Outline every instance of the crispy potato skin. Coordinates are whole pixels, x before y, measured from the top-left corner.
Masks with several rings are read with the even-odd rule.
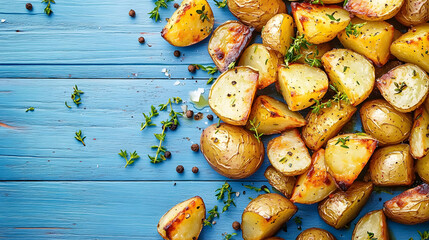
[[[428,154],[429,148],[429,138],[426,136],[429,136],[429,114],[425,108],[425,107],[421,106],[414,111],[414,122],[409,139],[410,149],[411,154],[413,158],[418,159],[422,158]]]
[[[311,228],[304,230],[301,234],[300,233],[296,239],[297,240],[336,240],[336,238],[329,232],[323,229],[317,228]]]
[[[417,224],[429,221],[429,185],[425,183],[413,188],[408,190],[402,193],[388,201],[384,203],[384,207],[383,210],[387,217],[393,221],[397,222],[402,224],[411,225]]]
[[[274,167],[270,166],[266,168],[264,175],[267,179],[270,185],[280,192],[288,198],[290,198],[295,185],[296,179],[295,177],[291,176],[286,176],[281,173],[281,172],[277,171]]]
[[[285,55],[288,49],[292,42],[292,37],[296,36],[295,35],[294,30],[294,25],[293,18],[287,14],[282,13],[276,15],[269,20],[263,29],[261,35],[264,45],[269,47],[272,49],[277,51],[283,55]]]
[[[381,20],[386,20],[391,18],[397,14],[400,10],[405,0],[379,0],[375,1],[371,0],[349,0],[344,8],[348,11],[360,18],[366,20],[374,21]]]
[[[429,183],[429,155],[426,155],[426,156],[422,158],[417,160],[415,168],[417,173],[424,182]]]
[[[219,71],[222,73],[228,70],[231,63],[236,61],[249,42],[252,38],[252,34],[254,29],[243,24],[238,21],[227,21],[218,27],[213,33],[208,45],[208,51],[213,61],[216,65]]]
[[[233,179],[239,179],[248,177],[254,173],[260,167],[263,162],[264,156],[264,145],[256,139],[253,134],[243,128],[222,123],[218,128],[216,123],[208,127],[203,131],[200,140],[201,151],[211,167],[223,176]]]
[[[382,210],[377,210],[368,213],[359,220],[354,229],[352,237],[352,240],[363,240],[368,239],[368,232],[374,233],[374,239],[381,240],[389,240],[389,235],[387,225],[386,218]]]
[[[429,21],[429,1],[427,0],[405,0],[403,5],[399,12],[395,16],[396,19],[401,23],[406,26],[411,26],[411,25],[415,26],[422,23]]]

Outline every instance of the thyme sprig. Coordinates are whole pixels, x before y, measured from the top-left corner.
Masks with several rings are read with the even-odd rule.
[[[47,4],[44,10],[44,13],[48,15],[49,17],[53,12],[51,8],[51,4],[55,4],[55,0],[42,0],[42,3],[47,3]]]
[[[223,8],[227,6],[227,0],[220,1],[214,0],[216,6],[218,6],[218,8]]]
[[[368,236],[367,239],[368,240],[377,240],[378,238],[373,237],[375,236],[374,233],[367,231]]]
[[[85,136],[82,137],[82,131],[80,130],[76,132],[75,133],[75,139],[82,143],[84,147],[85,145],[86,147],[85,141],[84,143],[84,139],[87,137]]]
[[[303,229],[302,228],[302,218],[298,216],[297,215],[294,219],[295,224],[296,223],[298,231],[299,230]]]
[[[81,103],[81,97],[80,95],[85,93],[81,90],[79,90],[77,85],[76,84],[73,88],[73,93],[71,94],[71,98],[76,105],[79,106]]]
[[[210,20],[208,16],[207,17],[208,11],[205,11],[205,5],[203,5],[201,10],[196,10],[197,14],[200,14],[200,19],[203,23],[206,19],[209,23],[210,21]]]
[[[192,64],[198,69],[200,69],[206,72],[210,75],[212,75],[218,72],[218,71],[217,67],[209,66],[204,66],[200,64]]]
[[[207,82],[207,85],[211,84],[211,82],[212,84],[215,79],[214,77],[210,77]]]
[[[394,81],[395,88],[396,86],[395,90],[395,94],[399,94],[404,90],[407,88],[407,84],[404,82],[399,83],[395,82]]]
[[[237,235],[237,233],[230,233],[232,234],[223,233],[222,235],[224,240],[230,240],[232,237]]]
[[[160,18],[159,9],[162,8],[168,8],[168,7],[167,3],[172,1],[174,0],[157,0],[155,3],[155,7],[150,13],[149,11],[150,17],[151,19],[155,19],[156,23]]]
[[[222,210],[222,212],[224,212],[228,210],[231,205],[231,204],[235,206],[236,206],[233,196],[235,193],[234,191],[233,193],[231,186],[226,182],[222,185],[223,186],[215,191],[215,192],[219,192],[215,195],[217,198],[217,200],[222,200],[224,203],[225,204]],[[227,200],[225,202],[224,200],[225,196],[227,196]]]
[[[126,160],[126,163],[125,168],[130,165],[134,163],[135,161],[136,160],[140,158],[140,157],[136,152],[135,150],[133,153],[130,153],[130,157],[128,160],[128,154],[126,150],[125,151],[121,150],[120,149],[120,153],[117,153]]]
[[[204,226],[212,226],[213,224],[213,222],[214,218],[218,218],[219,216],[219,214],[217,210],[218,210],[218,207],[215,205],[212,209],[208,211],[209,215],[204,221],[204,223],[203,221]]]
[[[359,29],[363,27],[366,23],[354,24],[351,21],[346,28],[345,31],[345,32],[348,38],[351,35],[355,35],[353,36],[357,37],[362,33]]]
[[[319,55],[319,51],[316,46],[315,52],[307,54],[305,57],[305,62],[312,67],[321,67],[322,65],[321,60],[316,57]],[[313,58],[309,58],[309,55],[313,55]]]
[[[249,120],[249,123],[251,127],[249,130],[255,133],[254,134],[254,135],[258,141],[259,143],[260,141],[260,137],[263,136],[263,133],[258,133],[258,129],[260,125],[261,122],[259,122],[256,124],[255,125],[256,119],[255,117],[253,120]]]
[[[31,107],[27,108],[25,112],[33,111],[36,109],[34,107]]]
[[[419,231],[418,232],[421,238],[420,240],[429,240],[429,233],[428,231],[424,231],[423,233]],[[409,238],[409,240],[413,240],[413,238]]]
[[[340,143],[342,144],[340,145],[341,147],[349,149],[347,148],[350,148],[346,145],[350,140],[350,136],[348,136],[344,138],[338,138],[336,143],[334,144],[337,145]]]
[[[338,13],[335,11],[331,14],[326,14],[324,15],[328,16],[331,21],[335,21],[339,22],[341,19],[340,18],[336,19],[334,16],[335,13]]]
[[[349,100],[346,94],[341,92],[334,86],[330,84],[329,86],[331,90],[332,90],[337,93],[332,97],[333,98],[323,103],[318,100],[314,99],[313,99],[316,103],[315,105],[311,107],[312,109],[312,113],[316,113],[317,114],[319,113],[321,109],[325,108],[329,108],[331,107],[333,103],[338,103],[338,106],[340,106],[340,102],[342,101],[349,102]]]
[[[313,4],[319,4],[324,5],[323,1],[321,0],[314,0],[310,3]]]
[[[68,105],[67,101],[65,101],[65,106],[70,109],[72,108],[72,107]]]
[[[284,60],[287,67],[290,63],[291,63],[295,62],[302,57],[302,54],[300,54],[300,51],[302,48],[307,49],[309,49],[307,48],[313,44],[310,43],[306,40],[304,35],[301,35],[293,39],[293,42],[289,48],[284,58]]]
[[[152,123],[152,118],[159,115],[159,114],[156,108],[152,105],[151,108],[151,112],[150,110],[149,116],[144,113],[142,113],[145,119],[145,122],[143,123],[141,123],[141,131],[147,127],[150,126],[156,126],[156,124]]]
[[[271,193],[271,191],[267,188],[269,187],[264,186],[266,187],[262,186],[263,187],[259,188],[249,185],[244,185],[244,187],[254,191],[258,192],[258,193],[263,191],[267,193]]]

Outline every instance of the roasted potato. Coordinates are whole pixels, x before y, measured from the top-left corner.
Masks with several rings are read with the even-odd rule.
[[[412,225],[421,223],[429,221],[429,185],[425,183],[413,188],[408,190],[402,193],[388,201],[384,203],[383,211],[390,220],[403,224]]]
[[[310,168],[311,164],[311,158],[309,154],[308,150],[305,145],[301,138],[299,131],[297,129],[294,129],[283,132],[282,135],[273,139],[268,143],[267,150],[267,155],[273,167],[283,174],[287,176],[294,176],[302,174]]]
[[[429,92],[429,77],[425,71],[416,65],[412,64],[405,64],[394,68],[377,80],[377,87],[385,99],[397,110],[401,112],[411,112],[420,106],[425,100]]]
[[[316,100],[321,100],[328,90],[329,81],[325,72],[318,68],[304,64],[294,63],[286,67],[283,65],[278,67],[278,84],[281,92],[289,108],[293,111],[297,111],[302,110],[314,104]]]
[[[266,24],[274,15],[287,12],[286,6],[282,0],[229,0],[227,2],[230,12],[242,22],[245,24],[255,28],[257,31],[261,31]]]
[[[285,240],[283,238],[277,237],[270,237],[268,238],[263,239],[265,240]]]
[[[344,101],[340,101],[339,103],[332,104],[331,107],[321,109],[317,112],[310,111],[307,116],[306,119],[309,123],[302,128],[302,136],[304,141],[309,148],[315,151],[319,149],[326,144],[326,142],[337,134],[346,123],[350,120],[357,109],[350,104]]]
[[[328,224],[334,228],[339,229],[343,227],[357,216],[369,198],[373,189],[373,186],[371,182],[355,182],[346,192],[338,191],[325,200],[319,204],[318,209],[320,217]]]
[[[371,158],[369,166],[370,172],[371,180],[375,185],[380,186],[407,186],[411,185],[414,181],[415,176],[414,171],[414,161],[410,153],[410,149],[409,145],[405,144],[400,144],[398,145],[393,145],[378,149]]]
[[[296,239],[297,240],[336,240],[336,238],[329,232],[323,229],[317,228],[312,228],[304,230],[301,234],[300,233]]]
[[[288,198],[290,198],[292,194],[293,189],[295,185],[296,180],[295,177],[291,176],[286,176],[284,175],[273,167],[269,166],[266,170],[264,174],[264,175],[267,179],[270,185],[280,192]]]
[[[256,139],[252,133],[240,127],[222,123],[220,124],[214,124],[206,128],[202,133],[200,140],[201,151],[209,164],[215,171],[226,177],[234,179],[239,179],[248,177],[254,173],[262,165],[264,157],[264,147],[262,143]]]
[[[292,196],[290,200],[295,203],[307,204],[311,204],[319,202],[326,198],[330,194],[337,189],[335,181],[332,177],[328,172],[325,162],[325,149],[321,149],[314,153],[312,157],[312,165],[309,170],[305,173],[299,176],[294,187]]]
[[[344,30],[338,34],[338,38],[344,47],[352,50],[358,53],[363,55],[372,61],[376,65],[380,67],[387,63],[389,59],[390,55],[390,46],[393,40],[395,29],[392,25],[386,22],[382,21],[368,21],[362,20],[358,18],[353,18],[350,24],[354,24],[356,26],[362,26],[357,28],[357,35],[351,34],[345,30]]]
[[[212,32],[214,25],[214,16],[209,3],[205,0],[183,0],[180,6],[169,19],[166,25],[161,32],[161,36],[168,42],[174,46],[181,47],[189,46],[197,43],[208,37]],[[207,18],[201,19],[201,15],[196,13],[198,11],[202,11]]]
[[[372,136],[378,140],[381,144],[386,145],[396,144],[401,142],[407,139],[411,132],[412,124],[413,124],[411,115],[407,113],[402,113],[398,111],[394,108],[386,101],[382,99],[378,99],[376,100],[372,100],[364,103],[361,108],[360,113],[362,125],[366,133]]]
[[[415,64],[422,68],[427,72],[429,72],[429,23],[425,23],[411,28],[408,32],[404,34],[392,43],[390,50],[393,55],[400,60],[406,62]]]
[[[414,121],[413,125],[409,139],[410,149],[411,154],[414,158],[419,159],[427,155],[429,150],[429,114],[425,108],[421,106],[414,111]]]
[[[249,129],[252,127],[250,121],[254,121],[252,122],[256,125],[260,124],[258,128],[258,133],[261,133],[265,135],[268,135],[280,133],[288,129],[304,126],[307,122],[306,121],[299,112],[294,112],[288,109],[287,105],[268,96],[262,95],[257,98],[253,104],[251,112],[249,118],[249,122],[246,127]]]
[[[330,173],[336,181],[338,187],[344,191],[350,187],[367,163],[377,146],[378,141],[370,136],[363,134],[344,134],[331,139],[327,143],[325,154],[325,161]]]
[[[298,210],[294,204],[284,197],[278,194],[272,193],[267,194],[263,194],[252,200],[245,209],[242,215],[242,221],[241,225],[242,233],[243,240],[260,240],[274,235]]]
[[[277,81],[277,67],[280,61],[278,53],[261,44],[253,44],[247,48],[243,53],[238,64],[240,66],[249,66],[255,69],[259,72],[258,84],[258,88],[262,89]]]
[[[429,155],[426,155],[426,156],[420,159],[416,160],[416,167],[415,165],[416,171],[417,173],[424,182],[429,183]]]
[[[261,34],[262,40],[264,45],[269,47],[272,49],[277,51],[283,55],[285,55],[288,49],[292,42],[292,37],[294,37],[294,24],[293,19],[290,15],[282,13],[283,14],[278,14],[271,18],[264,27]]]
[[[373,89],[375,82],[375,70],[373,65],[363,56],[350,50],[344,49],[334,49],[324,54],[322,58],[322,62],[326,72],[328,73],[329,78],[335,87],[341,92],[346,94],[353,106],[356,106],[365,100],[369,96]]]
[[[422,23],[426,23],[429,19],[429,1],[427,0],[404,0],[404,3],[402,7],[399,12],[395,15],[395,18],[401,23],[406,26],[415,26]]]
[[[297,63],[308,64],[310,64],[305,60],[308,59],[316,59],[320,61],[320,63],[321,63],[321,59],[324,54],[329,51],[332,50],[332,45],[328,42],[326,43],[309,45],[308,48],[306,48],[302,47],[299,52],[300,53],[298,54],[302,56],[296,60]],[[315,67],[321,67],[321,64],[320,64],[316,64]]]
[[[391,18],[395,16],[400,10],[405,0],[375,0],[377,1],[371,0],[348,0],[344,7],[348,11],[360,18],[365,20],[374,21],[386,20]]]
[[[243,24],[237,21],[227,21],[218,27],[213,33],[208,44],[208,51],[213,61],[217,67],[220,72],[224,72],[228,70],[230,65],[237,61],[238,58],[246,47],[249,42],[252,38],[252,34],[254,29]]]
[[[210,107],[215,114],[224,122],[234,125],[246,125],[251,109],[253,100],[257,89],[258,81],[258,72],[248,67],[237,67],[221,74],[212,86],[210,90],[208,101]]]
[[[368,213],[359,220],[354,229],[352,237],[352,240],[365,240],[370,239],[385,240],[389,240],[389,235],[387,225],[386,218],[382,210],[377,210]]]
[[[157,226],[158,232],[164,240],[181,240],[198,239],[198,238],[203,226],[203,221],[206,216],[206,210],[204,202],[202,198],[198,196],[192,198],[178,204],[172,208],[166,213],[161,217]]]

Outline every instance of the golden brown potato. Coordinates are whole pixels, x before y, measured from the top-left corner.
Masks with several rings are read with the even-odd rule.
[[[350,21],[349,13],[339,6],[333,5],[316,5],[308,3],[298,3],[295,2],[291,3],[292,13],[299,32],[303,34],[308,43],[317,44],[328,42],[336,37],[338,33],[346,28]]]
[[[395,17],[399,22],[406,26],[411,26],[411,25],[415,26],[422,23],[426,23],[429,19],[429,1],[427,0],[405,0],[403,6]]]
[[[298,209],[294,204],[284,197],[278,194],[272,193],[267,194],[263,194],[252,200],[245,209],[242,215],[242,221],[241,225],[242,233],[243,240],[258,240],[273,236],[296,212]]]
[[[299,176],[296,182],[293,192],[292,196],[290,200],[295,203],[307,204],[311,204],[319,202],[326,198],[330,194],[337,189],[335,181],[332,177],[328,172],[325,162],[325,149],[321,149],[314,153],[312,157],[312,165],[310,169],[305,173]]]
[[[221,74],[212,86],[210,90],[208,101],[210,107],[215,114],[224,122],[234,125],[246,125],[251,109],[253,100],[257,89],[258,81],[258,72],[248,67],[237,67]]]
[[[416,167],[415,165],[416,171],[417,173],[424,182],[429,183],[429,155],[426,155],[426,156],[420,159],[416,160]]]
[[[359,220],[354,229],[353,233],[352,240],[365,240],[370,239],[385,240],[389,240],[389,235],[387,225],[386,218],[382,210],[373,211],[368,213]]]
[[[227,3],[228,7],[232,14],[245,24],[255,28],[257,31],[261,31],[268,21],[275,15],[281,13],[286,13],[286,6],[282,0],[229,0]]]
[[[414,122],[409,139],[410,146],[410,150],[411,154],[414,158],[419,159],[427,155],[429,150],[429,114],[425,108],[422,106],[414,111]]]
[[[214,124],[206,128],[202,133],[200,140],[201,151],[209,164],[212,168],[222,175],[234,179],[239,179],[248,177],[254,173],[262,165],[264,157],[264,145],[256,139],[252,133],[240,127],[222,123],[218,125]]]
[[[166,213],[161,217],[157,226],[158,233],[166,240],[181,240],[198,239],[198,238],[203,226],[203,221],[206,216],[206,210],[205,205],[202,198],[198,196],[192,198],[178,204],[172,208]]]
[[[346,192],[338,191],[325,200],[319,204],[318,209],[320,217],[328,224],[334,228],[339,229],[343,227],[357,216],[369,198],[373,189],[373,186],[371,182],[355,182]]]
[[[378,99],[376,100],[372,100],[364,103],[361,108],[360,113],[362,125],[366,133],[369,134],[378,140],[381,144],[386,145],[396,144],[401,142],[408,138],[411,132],[412,124],[413,124],[411,115],[407,113],[402,113],[398,111],[394,108],[386,101],[382,99]]]
[[[366,20],[375,21],[386,20],[391,18],[395,16],[400,10],[405,0],[379,0],[375,1],[371,0],[348,0],[344,7],[348,11],[360,18]]]
[[[309,112],[306,119],[309,123],[302,128],[302,136],[304,141],[309,148],[315,151],[319,149],[326,144],[327,141],[336,135],[349,120],[350,120],[357,109],[353,106],[345,101],[341,101],[338,103],[333,104],[328,108],[322,108],[318,113],[311,111]]]
[[[414,181],[415,176],[414,171],[414,161],[410,153],[410,149],[409,145],[405,144],[400,144],[398,145],[393,145],[378,149],[371,158],[369,167],[370,171],[371,180],[375,185],[380,186],[407,186],[411,185]]]
[[[412,64],[405,64],[394,68],[377,80],[377,87],[385,99],[396,109],[401,112],[410,112],[414,110],[422,104],[426,98],[429,92],[429,77],[425,71],[416,65]]]
[[[252,37],[252,34],[254,29],[243,24],[237,21],[227,21],[218,27],[213,33],[208,45],[208,51],[213,61],[216,65],[219,71],[222,73],[228,70],[230,65],[237,61],[238,58],[246,47]]]
[[[246,127],[249,129],[251,128],[250,121],[253,121],[255,125],[259,124],[258,133],[261,133],[265,135],[268,135],[280,133],[288,129],[304,126],[307,122],[306,121],[299,112],[294,112],[288,109],[287,105],[268,96],[262,95],[255,100],[249,118],[249,122]]]
[[[321,59],[324,54],[329,51],[332,50],[332,46],[328,41],[327,43],[317,44],[313,44],[309,46],[307,47],[309,48],[301,48],[299,52],[301,56],[300,58],[296,60],[297,63],[308,64],[310,64],[306,61],[306,57],[308,59],[316,59],[320,61],[321,62]],[[321,67],[321,63],[319,66],[313,65],[316,67]]]
[[[397,58],[402,61],[415,64],[422,68],[427,72],[429,72],[429,23],[424,23],[426,24],[421,24],[410,29],[409,31],[393,42],[390,48],[391,53]]]
[[[280,192],[288,198],[290,198],[292,194],[293,189],[295,185],[296,180],[295,177],[291,176],[286,176],[281,173],[281,172],[277,171],[274,167],[270,166],[266,168],[264,175],[267,179],[270,185]]]
[[[268,238],[263,239],[265,240],[285,240],[283,238],[277,237],[270,237]]]
[[[408,190],[402,193],[388,201],[384,203],[383,211],[390,220],[403,224],[412,225],[421,223],[429,221],[429,185],[425,183],[413,188]]]
[[[393,26],[386,22],[382,21],[368,21],[362,20],[358,18],[353,18],[350,24],[354,24],[358,26],[363,23],[364,25],[357,29],[357,35],[351,34],[344,30],[338,34],[338,38],[344,47],[352,50],[358,53],[363,55],[371,60],[375,65],[380,66],[386,64],[389,59],[390,55],[390,46],[393,41],[394,34],[395,30]]]
[[[322,58],[322,62],[326,72],[327,72],[330,80],[339,91],[346,94],[353,106],[357,106],[367,98],[372,91],[375,84],[375,70],[373,65],[363,56],[350,50],[344,49],[335,49],[324,54]]]
[[[336,240],[336,238],[329,232],[323,229],[317,228],[312,228],[304,230],[301,234],[300,233],[296,239],[297,240]]]
[[[296,176],[304,173],[310,168],[311,164],[311,158],[309,154],[308,150],[305,145],[301,138],[299,131],[297,129],[294,129],[283,132],[281,136],[273,139],[268,143],[267,150],[267,155],[273,167],[283,174],[287,176]]]
[[[288,49],[292,42],[292,37],[294,37],[294,24],[293,19],[290,15],[282,13],[283,14],[278,14],[271,18],[264,27],[261,34],[262,40],[264,45],[269,47],[272,49],[277,51],[283,55],[285,55]]]
[[[161,32],[161,36],[168,42],[174,46],[183,47],[195,44],[207,38],[212,32],[214,25],[214,16],[209,4],[206,0],[183,0],[180,6],[169,19],[168,22]],[[208,17],[201,19],[201,14],[196,14],[196,11],[201,11]]]

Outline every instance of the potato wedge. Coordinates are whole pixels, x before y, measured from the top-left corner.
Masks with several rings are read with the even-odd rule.
[[[308,150],[305,145],[301,138],[299,131],[297,129],[294,129],[283,132],[281,136],[273,139],[268,143],[267,150],[267,155],[273,167],[283,174],[287,176],[294,176],[302,174],[310,168],[311,164],[311,158],[309,154]]]
[[[375,186],[407,186],[411,185],[414,181],[415,176],[414,171],[414,161],[410,153],[410,149],[409,145],[405,144],[400,144],[398,145],[393,145],[378,149],[371,158],[369,168],[371,179]]]
[[[346,28],[350,21],[349,13],[340,7],[335,5],[316,5],[308,3],[300,3],[295,2],[291,3],[292,13],[299,32],[303,34],[308,42],[314,44],[318,44],[328,42],[336,37],[338,33]]]
[[[302,57],[296,60],[297,63],[308,64],[309,64],[306,60],[306,56],[308,60],[309,59],[314,59],[314,58],[320,61],[321,64],[321,59],[324,54],[329,51],[332,50],[332,46],[328,41],[327,43],[317,44],[313,44],[309,46],[307,47],[309,48],[301,48],[299,53]],[[316,67],[322,67],[320,63],[320,66],[313,65]]]
[[[267,194],[263,194],[252,200],[245,209],[242,215],[242,221],[241,225],[242,233],[243,240],[258,240],[273,236],[297,211],[298,209],[295,205],[286,198],[278,194],[272,193]]]
[[[396,19],[401,23],[406,26],[415,26],[419,24],[426,23],[429,19],[429,1],[427,0],[405,0],[403,5],[400,10],[395,16]]]
[[[429,155],[426,155],[426,156],[420,159],[416,160],[416,167],[415,165],[416,171],[417,173],[424,182],[429,183]]]
[[[221,74],[212,86],[209,94],[208,103],[213,112],[224,122],[234,125],[246,125],[251,109],[253,100],[257,89],[258,73],[253,69],[246,67],[237,67]]]
[[[278,67],[278,81],[281,92],[290,109],[293,111],[299,111],[309,107],[315,103],[315,100],[321,100],[328,90],[329,81],[325,72],[321,69],[304,64],[294,63],[287,67],[283,65]]]
[[[402,224],[411,225],[417,224],[429,221],[429,185],[425,183],[413,188],[408,190],[402,193],[388,201],[384,203],[384,207],[383,210],[387,217],[391,220]]]
[[[411,28],[408,32],[404,34],[392,43],[390,50],[393,55],[400,60],[406,62],[415,64],[422,68],[427,72],[429,72],[429,23],[425,23]]]
[[[344,7],[348,11],[360,18],[366,20],[373,21],[377,21],[386,20],[391,18],[395,16],[400,10],[405,0],[379,0],[375,1],[371,0],[348,0]]]
[[[228,70],[230,65],[231,64],[237,61],[242,52],[247,46],[249,42],[252,38],[252,34],[254,29],[243,24],[238,21],[227,21],[214,30],[212,36],[208,44],[208,51],[213,61],[216,65],[219,71],[222,73]]]
[[[373,184],[370,182],[355,182],[346,192],[338,191],[325,200],[319,204],[318,209],[320,217],[328,224],[334,228],[339,229],[343,227],[357,216],[368,200],[370,196],[373,189]]]
[[[189,46],[197,43],[208,37],[212,32],[214,25],[214,16],[209,3],[205,0],[183,0],[180,6],[173,14],[161,32],[161,36],[168,42],[174,46],[181,47]],[[202,11],[208,17],[201,20],[201,15],[196,12],[198,11]]]
[[[203,221],[206,216],[206,210],[204,202],[202,198],[198,196],[192,198],[178,204],[172,208],[166,213],[161,217],[157,226],[158,232],[164,240],[181,240],[198,239],[198,238],[203,226]]]
[[[377,210],[368,213],[362,217],[356,225],[353,232],[352,240],[365,240],[370,239],[385,240],[389,240],[389,235],[387,225],[386,218],[382,210]]]
[[[421,106],[414,111],[414,122],[409,139],[410,149],[411,154],[413,158],[418,159],[422,158],[428,154],[429,150],[429,114],[425,108]]]
[[[328,172],[325,162],[325,149],[321,149],[314,153],[312,157],[312,165],[309,170],[305,173],[299,176],[294,187],[292,196],[290,200],[295,203],[307,204],[311,204],[319,202],[324,199],[337,189],[335,181],[332,177]]]
[[[429,92],[429,77],[425,71],[416,65],[412,64],[405,64],[394,68],[377,80],[377,87],[385,99],[397,110],[401,112],[411,112],[420,106],[425,100]]]
[[[357,28],[357,35],[349,34],[344,30],[338,34],[338,38],[342,44],[345,48],[350,49],[358,53],[363,55],[372,61],[376,66],[380,67],[387,63],[389,59],[390,55],[390,46],[393,40],[395,29],[392,25],[386,22],[382,21],[368,21],[362,20],[358,18],[354,18],[349,25],[353,24],[357,26],[361,26]],[[364,24],[363,26],[360,25]]]
[[[344,101],[339,101],[341,102],[337,104],[333,104],[328,108],[322,108],[318,113],[311,111],[309,112],[306,119],[309,123],[302,128],[302,136],[304,141],[309,148],[315,151],[319,149],[326,144],[326,142],[337,134],[348,121],[350,120],[357,109],[350,104]]]
[[[306,121],[299,112],[294,112],[288,109],[287,105],[268,96],[262,95],[255,100],[248,120],[252,120],[255,124],[259,124],[258,133],[263,133],[264,135],[268,135],[280,133],[288,129],[304,126],[307,122]],[[250,130],[251,125],[248,123],[246,127]]]
[[[344,191],[348,189],[358,176],[366,164],[377,147],[378,141],[368,135],[356,134],[344,134],[331,139],[327,143],[325,154],[325,161],[330,173],[334,178],[338,187]]]
[[[304,230],[302,233],[300,233],[296,239],[297,240],[336,240],[336,238],[329,232],[323,229],[317,228],[312,228]]]
[[[373,65],[363,56],[350,50],[344,49],[335,49],[324,54],[322,58],[322,63],[333,85],[341,92],[346,94],[353,106],[357,106],[367,98],[372,91],[375,84],[375,70]]]
[[[270,166],[266,168],[264,175],[267,179],[270,185],[280,192],[288,198],[290,198],[292,194],[293,189],[295,185],[296,180],[295,177],[291,176],[286,176],[281,173],[281,172],[277,171],[274,167]]]
[[[288,49],[292,42],[292,37],[294,37],[294,24],[293,19],[290,15],[282,13],[283,14],[278,14],[272,17],[267,23],[264,27],[261,34],[262,40],[264,45],[272,49],[277,51],[283,55],[285,55]]]

